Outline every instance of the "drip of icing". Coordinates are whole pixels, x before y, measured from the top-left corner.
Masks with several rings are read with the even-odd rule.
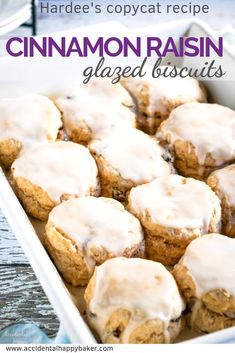
[[[92,82],[85,85],[78,85],[69,89],[64,93],[56,98],[55,102],[63,114],[63,120],[68,134],[78,127],[82,127],[84,123],[90,128],[93,134],[101,133],[101,131],[122,125],[131,127],[135,125],[135,116],[129,108],[132,104],[131,98],[128,93],[120,84],[112,85],[110,82],[101,80]]]
[[[215,208],[221,209],[219,200],[212,190],[203,182],[190,178],[185,178],[178,175],[169,175],[155,180],[150,183],[135,187],[131,190],[129,198],[130,204],[130,209],[136,214],[144,214],[147,210],[150,215],[152,221],[157,224],[167,227],[177,228],[202,229],[205,233],[208,232],[209,224]]]
[[[185,253],[180,263],[186,267],[196,286],[197,293],[196,294],[199,299],[206,293],[210,292],[212,290],[223,289],[235,297],[235,239],[230,238],[219,234],[209,234],[196,239],[191,242],[187,248]]]
[[[31,147],[34,143],[45,142],[48,140],[56,140],[59,129],[62,125],[60,113],[53,103],[46,97],[38,95],[29,95],[12,99],[0,99],[0,140],[14,139],[22,143],[25,148]]]
[[[168,119],[163,123],[157,135],[160,139],[165,140],[171,145],[177,140],[188,141],[192,143],[195,146],[200,164],[204,164],[207,153],[210,153],[215,160],[215,165],[219,165],[234,158],[235,158],[235,111],[223,106],[215,104],[191,103],[187,103],[173,110]]]
[[[210,175],[214,176],[217,180],[219,185],[220,197],[220,198],[225,197],[227,198],[230,203],[234,206],[235,206],[235,191],[234,193],[235,187],[235,164],[234,164],[218,170],[217,170]]]
[[[123,79],[122,83],[125,88],[138,100],[139,97],[143,88],[147,87],[148,91],[148,95],[149,103],[147,108],[149,115],[153,115],[156,111],[162,114],[168,114],[175,107],[181,104],[193,101],[206,102],[205,94],[201,88],[198,81],[192,78],[185,78],[177,77],[173,78],[169,77],[165,77],[153,78],[151,74],[147,73],[149,74],[142,78],[133,78]],[[163,66],[158,69],[163,69],[166,67]]]
[[[170,173],[171,171],[170,165],[162,159],[163,150],[159,145],[157,141],[140,131],[135,129],[129,129],[114,129],[112,133],[104,136],[99,140],[94,141],[91,145],[91,149],[98,154],[102,155],[107,162],[125,179],[129,179],[137,183],[145,183],[151,181],[156,178]]]
[[[50,214],[48,222],[49,227],[53,226],[67,234],[75,240],[79,247],[84,249],[87,257],[92,257],[92,249],[101,247],[104,248],[116,256],[121,256],[125,249],[134,247],[143,241],[143,233],[139,222],[134,216],[127,212],[122,204],[115,200],[108,198],[83,197],[79,199],[72,199],[62,203],[53,209]]]
[[[101,337],[108,319],[113,312],[119,309],[128,309],[131,313],[131,317],[127,327],[122,337],[122,343],[128,343],[130,333],[135,328],[149,320],[158,318],[163,321],[165,328],[165,340],[169,339],[166,333],[170,321],[179,318],[185,306],[179,292],[176,284],[172,276],[162,264],[148,260],[138,259],[115,258],[107,261],[96,269],[96,275],[94,293],[89,305],[89,311],[93,314],[90,319],[93,326]]]
[[[56,142],[52,143],[44,144],[31,148],[24,153],[13,163],[12,168],[14,178],[22,177],[28,180],[33,184],[39,186],[50,195],[51,198],[58,202],[63,194],[68,194],[75,195],[80,197],[89,194],[90,189],[95,189],[97,184],[97,166],[88,149],[83,146],[70,142]]]

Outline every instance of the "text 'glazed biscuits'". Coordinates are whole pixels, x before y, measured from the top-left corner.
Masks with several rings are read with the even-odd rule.
[[[222,233],[231,237],[235,237],[235,163],[222,169],[217,170],[212,173],[209,177],[207,181],[208,184],[213,190],[221,200],[222,212]]]
[[[166,265],[175,265],[183,254],[187,246],[193,239],[209,232],[217,232],[220,228],[221,212],[219,200],[213,191],[203,182],[190,178],[185,178],[178,175],[170,175],[154,180],[153,182],[133,188],[129,195],[129,203],[128,208],[141,222],[144,228],[147,254],[150,259],[161,262]]]
[[[209,234],[194,240],[189,244],[183,257],[173,271],[174,275],[182,293],[186,299],[191,312],[190,319],[191,326],[194,330],[205,333],[217,331],[228,327],[235,326],[235,240],[219,234]]]
[[[141,184],[149,182],[158,177],[170,174],[172,170],[171,165],[166,162],[163,158],[164,151],[159,145],[157,141],[140,131],[135,129],[117,129],[113,131],[113,133],[104,136],[99,140],[94,141],[90,146],[91,151],[95,158],[98,166],[101,180],[102,194],[103,196],[112,197],[120,201],[125,202],[127,194],[132,187]]]
[[[215,104],[209,104],[189,103],[181,106],[172,111],[169,118],[161,124],[157,137],[175,154],[175,166],[182,175],[193,177],[200,179],[205,179],[213,169],[231,161],[235,158],[235,111],[223,106]]]
[[[197,80],[193,78],[165,77],[153,78],[151,74],[147,74],[149,75],[142,78],[129,78],[122,81],[123,86],[130,92],[137,101],[138,111],[137,123],[138,127],[147,133],[154,134],[162,121],[165,120],[173,109],[187,102],[206,102],[206,95],[204,90]],[[158,70],[164,70],[165,67],[159,67]]]
[[[133,102],[128,92],[119,84],[113,84],[106,80],[102,80],[98,81],[93,81],[85,85],[79,85],[67,90],[67,91],[56,98],[55,103],[62,112],[64,128],[69,137],[75,142],[87,145],[91,140],[104,131],[107,131],[114,127],[122,125],[130,127],[135,127],[135,114],[129,109],[133,106]]]
[[[28,95],[22,97],[11,99],[0,99],[0,164],[8,168],[18,156],[22,149],[30,147],[38,143],[49,141],[55,141],[59,130],[62,125],[59,111],[53,103],[46,97],[38,95]]]
[[[69,200],[64,202],[53,209],[50,214],[46,228],[46,233],[45,244],[55,263],[65,279],[74,285],[86,285],[93,272],[95,265],[99,265],[109,258],[120,256],[132,257],[136,256],[140,257],[144,255],[144,239],[142,230],[139,221],[131,214],[125,210],[122,204],[117,201],[110,198],[82,197],[84,198]]]
[[[30,149],[19,157],[12,165],[12,176],[15,189],[18,196],[24,207],[29,214],[41,220],[47,219],[49,213],[52,208],[63,200],[76,197],[80,197],[88,195],[97,195],[99,191],[97,176],[98,173],[95,161],[90,154],[88,149],[83,146],[70,142],[63,142],[61,141],[38,146]]]
[[[122,257],[109,260],[100,266],[96,268],[94,274],[89,283],[85,293],[85,298],[87,305],[87,311],[88,321],[93,329],[98,333],[103,343],[115,344],[120,343],[168,343],[174,340],[183,328],[184,321],[181,316],[185,306],[173,277],[161,264],[149,260],[139,259],[127,259]]]

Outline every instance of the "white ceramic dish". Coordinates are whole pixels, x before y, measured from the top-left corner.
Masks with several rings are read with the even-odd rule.
[[[0,0],[0,35],[7,33],[16,28],[29,19],[31,15],[31,5],[30,0]]]
[[[83,312],[85,307],[82,298],[83,290],[75,288],[64,283],[46,252],[40,241],[43,233],[43,223],[32,221],[28,218],[12,190],[4,174],[0,168],[0,206],[13,230],[31,264],[33,269],[64,327],[72,343],[78,343],[91,344],[97,342],[84,320],[77,307]],[[186,21],[174,22],[152,27],[148,27],[140,30],[142,35],[172,35],[173,32],[175,36],[183,35],[189,32],[194,35],[214,35],[213,31],[201,22],[194,22]],[[58,84],[56,76],[55,82],[23,81],[19,82],[7,81],[7,75],[5,72],[5,77],[0,76],[0,97],[6,96],[10,93],[14,95],[25,90],[29,90],[29,86],[32,91],[47,94],[51,94]],[[229,80],[222,81],[218,80],[205,82],[211,95],[211,99],[219,103],[235,108],[235,101],[233,95],[235,85],[235,81]],[[235,337],[235,328],[231,328],[215,333],[196,337],[196,334],[186,330],[179,338],[178,342],[191,343],[222,343],[231,342]],[[235,65],[235,58],[226,47],[224,61],[226,66]],[[114,28],[119,32],[125,29],[119,24],[107,24],[100,27],[99,36],[102,31],[107,31],[107,26]],[[0,58],[0,73],[11,69],[8,65],[8,58]],[[86,34],[97,30],[97,26],[84,29]],[[26,69],[23,63],[19,63],[17,69],[21,71]],[[191,62],[187,65],[193,66],[195,62]],[[62,75],[61,83],[66,77]],[[79,29],[80,35],[83,30]],[[179,65],[183,63],[178,62]]]

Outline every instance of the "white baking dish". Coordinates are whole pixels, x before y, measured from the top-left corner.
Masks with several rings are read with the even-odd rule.
[[[78,306],[82,313],[84,310],[84,304],[82,299],[83,289],[75,288],[64,283],[40,241],[43,234],[43,226],[40,222],[32,221],[28,218],[12,190],[4,174],[0,168],[0,206],[4,213],[13,231],[20,243],[35,273],[66,331],[72,343],[78,343],[91,344],[96,342],[96,340],[83,319],[77,308]],[[4,57],[0,59],[0,97],[14,95],[28,90],[40,93],[53,94],[54,89],[58,87],[58,76],[52,81],[44,81],[37,79],[13,81],[14,73],[12,75],[12,69],[19,73],[27,69],[27,64],[23,61],[19,61],[15,68],[10,59]],[[165,36],[181,36],[190,32],[191,35],[214,35],[213,31],[200,21],[191,21],[187,20],[148,27],[141,29],[135,30],[133,34]],[[235,85],[235,81],[227,78],[226,80],[206,81],[205,83],[210,93],[211,99],[221,104],[227,105],[235,109],[235,101],[233,95]],[[235,341],[235,328],[231,328],[215,333],[196,337],[197,335],[189,331],[185,331],[179,338],[178,342],[197,343],[221,343],[230,342],[233,338]],[[111,23],[113,24],[101,25],[99,34],[107,32],[107,28],[119,34],[125,32],[125,28],[119,24]],[[223,60],[224,65],[229,69],[235,65],[235,58],[225,45],[225,56]],[[88,28],[79,29],[79,34],[84,33],[97,33],[97,26],[92,26]],[[60,84],[66,80],[66,72],[61,72]],[[195,65],[195,61],[185,63],[191,66]],[[11,71],[11,79],[8,81],[7,76]],[[77,29],[74,33],[74,36],[78,33]],[[177,64],[180,65],[183,63],[178,61]],[[70,30],[69,35],[73,34]]]
[[[0,27],[3,27],[9,23],[14,21],[17,18],[23,13],[27,11],[31,8],[31,5],[29,0],[10,0],[6,1],[4,0],[0,0]]]

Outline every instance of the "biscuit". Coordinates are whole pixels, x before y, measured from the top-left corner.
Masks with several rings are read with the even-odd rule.
[[[235,186],[235,164],[226,167],[215,171],[211,174],[207,180],[208,184],[217,195],[221,201],[222,213],[222,233],[226,235],[231,237],[235,237],[235,192],[234,194]]]
[[[12,165],[11,179],[16,193],[28,214],[41,220],[46,220],[51,209],[64,200],[89,195],[98,195],[99,191],[98,172],[96,164],[94,160],[90,154],[88,149],[81,145],[76,144],[72,142],[61,142],[46,143],[32,148],[23,153]]]
[[[131,109],[133,106],[133,102],[127,91],[119,84],[113,84],[107,80],[96,80],[84,85],[78,85],[69,89],[55,98],[55,103],[62,113],[63,118],[64,128],[69,138],[75,142],[86,145],[104,131],[109,131],[112,127],[123,126],[135,127],[135,115]]]
[[[21,151],[37,144],[56,140],[58,132],[62,125],[60,112],[53,103],[46,97],[38,95],[29,95],[12,99],[0,99],[0,162],[4,167],[9,168],[13,162],[19,155]]]
[[[91,279],[85,292],[85,298],[87,305],[87,315],[89,324],[98,334],[102,342],[111,344],[122,343],[167,343],[171,342],[178,336],[184,325],[184,320],[182,316],[185,306],[173,277],[162,264],[148,260],[142,259],[130,259],[119,257],[107,261],[100,266],[96,267],[93,277]]]
[[[188,244],[194,239],[210,232],[220,231],[221,212],[220,203],[218,198],[212,190],[203,182],[191,178],[187,178],[177,175],[169,175],[157,179],[147,184],[135,187],[130,191],[127,209],[139,219],[144,229],[146,245],[146,252],[149,259],[161,262],[165,265],[172,265],[176,264],[184,252]]]
[[[205,180],[213,170],[222,166],[226,163],[231,162],[235,157],[235,140],[233,132],[235,128],[235,111],[223,106],[217,104],[195,103],[187,103],[173,110],[167,120],[162,123],[157,134],[160,141],[172,151],[174,155],[174,164],[179,173],[187,177],[193,177],[197,179]]]
[[[125,203],[129,191],[134,186],[149,182],[158,177],[172,173],[172,167],[163,159],[164,151],[155,139],[150,137],[139,130],[129,128],[131,129],[115,129],[110,135],[105,135],[101,138],[96,140],[91,143],[90,148],[91,152],[96,160],[100,174],[101,182],[102,195],[108,197],[112,197],[120,201]]]
[[[234,283],[235,255],[235,240],[219,234],[208,234],[192,241],[187,248],[183,257],[173,270],[173,274],[179,286],[181,292],[186,300],[190,312],[189,317],[189,324],[194,330],[205,333],[217,331],[228,327],[235,326],[235,287]]]
[[[169,77],[165,77],[153,78],[150,73],[142,78],[130,78],[121,80],[123,85],[137,101],[138,110],[137,123],[138,128],[149,134],[155,134],[161,122],[168,118],[171,111],[175,108],[187,102],[206,102],[206,92],[200,83],[193,78],[183,78],[177,77],[173,78]],[[158,68],[162,70],[166,67],[163,66]]]
[[[133,257],[144,257],[144,238],[141,226],[138,220],[131,214],[125,210],[123,205],[117,201],[110,198],[82,197],[83,198],[68,200],[57,206],[51,211],[46,228],[45,244],[53,260],[65,279],[70,283],[74,285],[86,285],[94,270],[94,267],[101,264],[109,258],[120,256]]]

